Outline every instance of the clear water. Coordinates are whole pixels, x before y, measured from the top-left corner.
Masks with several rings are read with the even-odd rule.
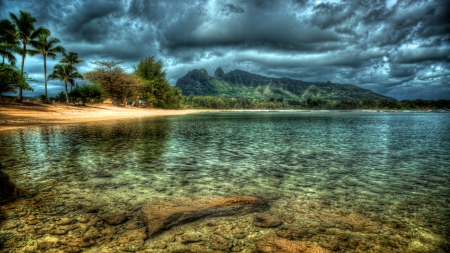
[[[124,251],[157,252],[212,252],[208,239],[193,243],[183,243],[179,238],[184,234],[198,233],[205,234],[220,231],[231,246],[223,252],[257,252],[255,243],[267,234],[283,235],[283,231],[299,229],[303,232],[292,240],[309,241],[333,252],[450,252],[450,114],[424,113],[314,112],[220,112],[171,117],[150,118],[49,127],[39,127],[0,132],[0,163],[20,189],[17,201],[0,207],[4,215],[0,231],[0,252],[117,252]],[[116,240],[126,231],[144,226],[138,216],[140,208],[150,200],[158,198],[184,198],[218,194],[224,196],[249,195],[267,200],[270,205],[269,214],[283,221],[283,226],[274,228],[261,228],[253,226],[254,214],[206,219],[175,227],[154,238],[150,238],[135,246]],[[123,211],[128,217],[128,221],[109,230],[110,226],[97,217],[104,215]],[[81,238],[94,229],[101,232],[87,245],[58,243],[63,238]],[[58,221],[75,218],[71,225],[60,225],[67,232],[61,235],[53,232],[59,228]],[[235,228],[247,231],[244,238],[232,236]],[[89,213],[89,207],[98,207],[99,213]]]

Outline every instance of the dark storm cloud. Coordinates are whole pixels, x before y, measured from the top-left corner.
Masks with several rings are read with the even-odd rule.
[[[354,84],[398,99],[429,98],[450,98],[449,76],[450,60],[449,2],[440,0],[384,0],[362,1],[327,0],[296,0],[286,1],[252,0],[248,1],[236,0],[192,0],[188,1],[168,0],[164,1],[128,0],[98,1],[4,0],[0,2],[0,18],[9,18],[8,12],[29,11],[38,19],[38,25],[45,25],[59,38],[68,51],[76,51],[86,62],[78,66],[83,73],[93,67],[91,62],[97,60],[124,60],[129,70],[141,59],[151,54],[164,62],[170,82],[174,84],[178,78],[195,68],[205,68],[211,75],[219,65],[227,72],[237,68],[263,75],[278,77],[284,76],[309,81],[328,81]],[[41,58],[28,57],[25,68],[31,75],[43,79]],[[53,61],[47,66],[52,66],[58,61]],[[52,81],[58,88],[58,82]]]

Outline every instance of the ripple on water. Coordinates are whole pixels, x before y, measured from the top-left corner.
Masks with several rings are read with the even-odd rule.
[[[101,248],[105,252],[127,251],[158,252],[210,252],[214,250],[229,252],[283,252],[284,247],[305,247],[310,244],[319,250],[338,252],[449,252],[450,171],[449,138],[450,121],[448,114],[368,113],[215,113],[173,117],[84,124],[64,127],[46,127],[4,132],[0,134],[1,158],[4,169],[19,187],[17,201],[1,206],[0,212],[5,213],[0,230],[0,252],[90,252]],[[245,196],[257,197],[266,201],[271,208],[263,212],[201,219],[178,225],[154,237],[148,237],[146,226],[139,216],[142,207],[148,203],[166,199],[184,201],[212,196]]]

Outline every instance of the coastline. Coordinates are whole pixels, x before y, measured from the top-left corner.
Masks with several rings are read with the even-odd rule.
[[[153,109],[130,107],[119,107],[107,104],[79,106],[63,104],[46,104],[34,102],[26,102],[24,103],[8,103],[0,104],[0,131],[11,130],[38,126],[53,125],[72,124],[90,122],[136,118],[145,117],[168,116],[182,115],[194,113],[214,111],[216,110],[205,110],[183,109],[175,110]]]
[[[168,116],[182,115],[203,112],[300,112],[304,113],[313,112],[320,112],[324,113],[333,112],[368,112],[372,113],[393,112],[417,112],[421,113],[428,112],[450,112],[449,110],[353,110],[284,110],[276,109],[266,110],[262,109],[258,110],[250,109],[246,110],[232,109],[179,109],[175,110],[153,109],[133,107],[120,107],[109,104],[98,104],[94,105],[78,106],[71,104],[61,104],[57,103],[51,104],[45,104],[36,102],[12,103],[14,102],[0,103],[0,131],[12,130],[23,128],[50,125],[72,124],[110,120],[116,120],[145,117]]]

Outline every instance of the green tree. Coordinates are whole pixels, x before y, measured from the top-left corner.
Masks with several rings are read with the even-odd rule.
[[[71,67],[67,64],[56,64],[54,67],[53,71],[48,77],[48,79],[58,79],[63,82],[64,82],[65,85],[66,103],[69,103],[68,90],[67,82],[68,83],[72,84],[74,83],[76,78],[83,78],[83,76],[76,71],[74,73]]]
[[[5,58],[9,61],[11,65],[15,65],[16,59],[14,55],[13,56],[13,52],[16,52],[21,49],[17,46],[17,42],[15,36],[15,29],[14,25],[11,21],[7,19],[2,19],[4,20],[0,20],[0,54],[2,57],[2,63],[4,63],[5,59]]]
[[[365,98],[361,100],[360,99],[359,103],[362,109],[372,109],[376,108],[377,102],[372,98]]]
[[[77,86],[74,90],[70,92],[70,96],[80,98],[83,104],[83,107],[86,103],[87,99],[92,98],[90,99],[96,98],[100,98],[103,93],[103,90],[97,85],[83,85],[81,86]]]
[[[33,89],[27,82],[27,81],[32,79],[28,79],[26,74],[26,72],[24,76],[18,69],[10,65],[6,64],[0,64],[0,101],[2,98],[2,93],[5,92],[12,92],[16,93],[18,88],[21,88],[27,90],[33,91]]]
[[[182,97],[181,89],[176,88],[169,84],[166,78],[166,73],[162,69],[164,64],[160,61],[155,61],[154,56],[149,56],[144,59],[143,58],[135,68],[134,74],[141,78],[143,80],[145,87],[144,93],[142,97],[149,104],[153,105],[154,107],[171,108],[179,108]]]
[[[54,37],[50,37],[50,33],[48,34],[44,34],[40,35],[36,41],[30,41],[30,44],[43,55],[44,63],[44,91],[45,99],[46,101],[48,97],[47,88],[47,74],[46,63],[47,57],[51,57],[49,58],[54,59],[57,57],[56,53],[63,53],[64,55],[65,50],[63,46],[57,45],[60,41],[58,38]]]
[[[64,100],[65,98],[65,93],[63,92],[59,92],[61,93],[58,93],[56,97],[55,96],[56,100],[58,100],[60,102]]]
[[[79,63],[84,62],[83,60],[79,59],[78,58],[78,53],[76,53],[71,51],[67,54],[63,53],[64,58],[60,60],[60,63],[66,63],[71,67],[73,71],[77,71],[75,65]],[[73,86],[71,84],[71,92]]]
[[[141,80],[136,76],[131,74],[127,74],[123,68],[119,66],[122,62],[110,61],[97,61],[92,63],[97,65],[96,69],[85,74],[86,79],[95,84],[99,85],[107,94],[110,98],[112,103],[117,106],[125,104],[128,98],[140,93],[143,86]]]
[[[27,45],[32,41],[37,40],[38,37],[43,34],[50,34],[50,32],[47,28],[40,26],[42,27],[34,28],[34,23],[36,22],[36,18],[29,13],[24,11],[20,11],[18,18],[14,13],[10,13],[10,16],[15,26],[15,35],[17,39],[21,42],[22,47],[19,53],[22,57],[21,70],[23,76],[24,74],[24,63],[27,54],[32,56],[40,52],[35,50],[31,50],[27,49]],[[22,95],[22,88],[19,88],[19,100],[22,100],[23,96]]]

